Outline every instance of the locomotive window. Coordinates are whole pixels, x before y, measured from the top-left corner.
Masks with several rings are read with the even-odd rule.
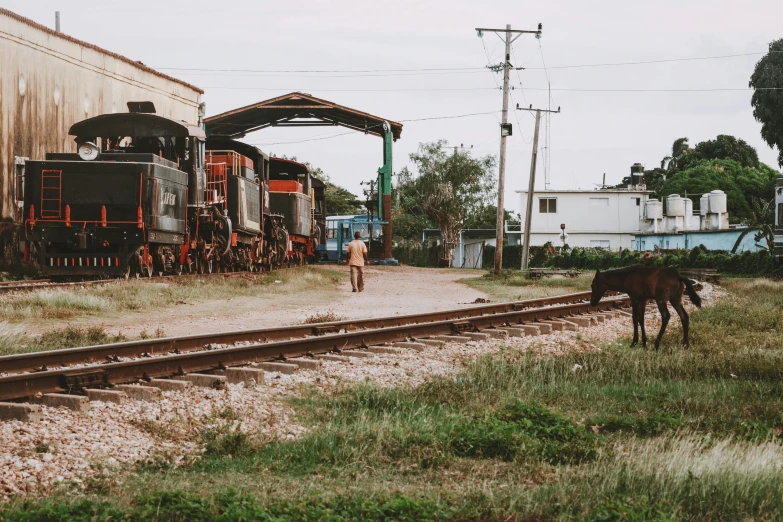
[[[327,230],[327,239],[336,239],[336,229],[332,228],[331,228]]]

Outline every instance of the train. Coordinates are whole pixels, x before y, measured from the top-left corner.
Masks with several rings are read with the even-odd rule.
[[[775,197],[774,247],[774,255],[777,267],[783,267],[783,176],[776,178]]]
[[[26,162],[23,179],[17,180],[18,204],[22,211],[19,221],[26,262],[34,264],[45,276],[56,278],[81,277],[137,277],[170,274],[268,270],[316,261],[326,233],[325,185],[311,175],[306,164],[270,156],[254,146],[230,139],[207,137],[202,127],[158,115],[149,101],[128,103],[130,112],[99,115],[74,124],[69,131],[77,146],[77,153],[48,152],[43,160]]]

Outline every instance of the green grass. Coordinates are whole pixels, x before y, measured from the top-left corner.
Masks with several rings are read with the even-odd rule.
[[[598,352],[560,356],[534,355],[505,348],[495,357],[483,357],[467,365],[458,375],[435,377],[419,387],[382,388],[366,385],[349,386],[331,394],[309,391],[291,402],[309,431],[297,440],[267,441],[236,429],[236,425],[204,433],[205,456],[193,465],[176,469],[140,467],[122,486],[99,484],[86,494],[87,504],[64,494],[49,502],[11,503],[0,519],[17,520],[184,520],[582,520],[783,520],[783,497],[779,494],[783,465],[783,346],[778,335],[783,325],[783,284],[766,281],[728,280],[729,297],[692,315],[692,350],[680,349],[676,332],[671,333],[659,353],[628,347],[628,337]]]
[[[553,277],[534,280],[528,278],[519,271],[506,270],[498,277],[490,272],[480,277],[466,278],[460,281],[471,287],[487,294],[500,301],[512,301],[559,295],[589,290],[592,279],[592,274],[584,274],[574,278]]]
[[[184,303],[241,297],[287,295],[305,291],[313,293],[332,288],[340,281],[334,271],[326,268],[306,267],[284,271],[240,277],[173,278],[157,281],[130,281],[96,287],[67,290],[49,290],[43,289],[13,296],[0,302],[0,320],[16,322],[28,319],[66,319],[87,315],[101,315],[149,310],[168,307]]]
[[[108,334],[103,327],[81,327],[71,326],[61,329],[52,330],[38,336],[29,336],[22,326],[0,322],[0,356],[21,353],[27,353],[119,342],[129,340],[123,334]],[[156,337],[163,337],[165,333],[161,330],[154,333]]]

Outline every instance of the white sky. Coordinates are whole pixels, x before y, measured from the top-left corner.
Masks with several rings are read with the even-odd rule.
[[[647,65],[556,69],[565,66],[765,52],[770,41],[783,37],[783,3],[778,0],[663,0],[642,3],[625,0],[538,2],[511,1],[469,2],[464,0],[375,2],[323,1],[158,1],[5,0],[3,6],[46,25],[54,26],[54,10],[60,10],[63,32],[140,61],[205,88],[208,116],[297,90],[393,120],[401,120],[497,111],[491,114],[463,118],[406,123],[394,149],[394,171],[400,171],[420,142],[442,139],[472,147],[475,154],[498,154],[501,91],[494,89],[503,77],[487,70],[452,73],[335,77],[326,74],[194,73],[163,68],[185,68],[272,70],[341,70],[455,68],[481,67],[502,60],[503,44],[491,32],[478,39],[474,27],[532,29],[543,22],[544,34],[540,42],[551,83],[554,106],[562,106],[562,113],[551,117],[548,177],[552,188],[592,188],[606,172],[606,183],[618,183],[635,161],[655,167],[677,137],[688,136],[692,144],[723,134],[735,135],[757,148],[761,160],[776,168],[776,153],[762,142],[750,105],[751,92],[569,92],[556,89],[666,89],[745,88],[758,56]],[[359,194],[359,181],[373,179],[382,159],[381,139],[359,133],[312,141],[293,142],[345,133],[342,127],[264,129],[246,139],[272,154],[294,156],[321,167],[334,181]],[[525,34],[514,43],[512,63],[529,69],[513,73],[511,104],[547,106],[547,82],[537,39]],[[515,132],[508,144],[506,208],[520,209],[514,190],[527,189],[534,119],[526,112],[516,111],[509,116]],[[536,189],[544,188],[543,152],[539,154]]]

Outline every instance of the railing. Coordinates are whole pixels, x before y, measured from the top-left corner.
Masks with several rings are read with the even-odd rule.
[[[61,219],[62,215],[62,170],[43,170],[41,177],[41,207],[40,211],[42,220],[51,219]]]
[[[205,200],[207,205],[226,202],[227,186],[227,163],[207,163],[206,168],[207,178]]]

